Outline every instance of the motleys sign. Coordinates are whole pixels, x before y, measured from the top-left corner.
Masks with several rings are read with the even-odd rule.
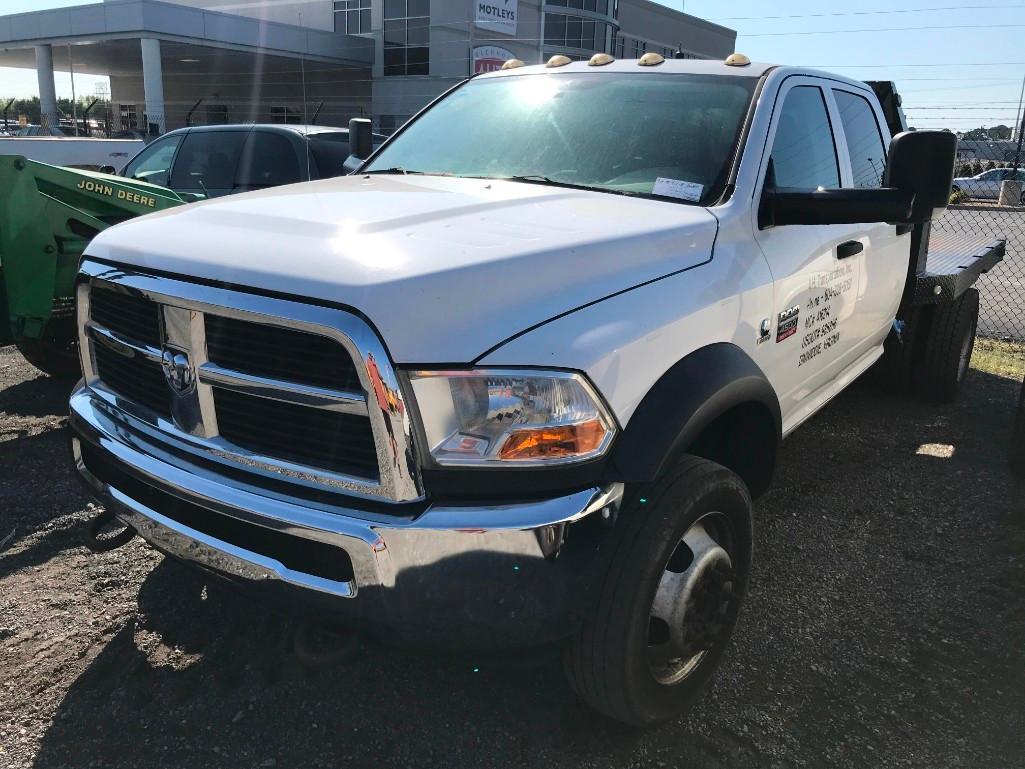
[[[477,27],[500,33],[512,35],[516,35],[517,5],[518,0],[475,0],[475,17],[474,22]]]
[[[477,74],[499,70],[506,61],[515,57],[513,53],[503,48],[495,46],[479,46],[474,48],[472,53],[473,63],[473,73]]]

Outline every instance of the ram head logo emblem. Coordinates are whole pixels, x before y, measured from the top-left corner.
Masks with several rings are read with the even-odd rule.
[[[182,396],[189,394],[195,389],[195,374],[189,357],[186,353],[165,347],[162,352],[161,361],[164,376],[168,384],[177,395]]]

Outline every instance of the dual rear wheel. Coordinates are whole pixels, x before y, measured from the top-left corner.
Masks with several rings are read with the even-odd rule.
[[[972,287],[954,301],[914,309],[904,323],[900,335],[892,334],[886,342],[883,355],[874,368],[874,380],[887,389],[902,393],[910,393],[933,402],[949,402],[955,400],[967,375],[974,346],[979,314],[979,292]]]

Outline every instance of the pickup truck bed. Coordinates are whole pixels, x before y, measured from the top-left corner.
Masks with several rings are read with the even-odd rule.
[[[1005,251],[1005,241],[988,235],[968,236],[937,232],[933,231],[930,235],[925,270],[917,275],[913,305],[937,304],[952,301],[960,296],[977,281],[979,275],[986,272],[1003,259]]]

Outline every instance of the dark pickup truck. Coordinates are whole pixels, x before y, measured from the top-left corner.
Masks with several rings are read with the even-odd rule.
[[[346,172],[342,165],[350,153],[348,129],[323,126],[297,125],[252,125],[222,125],[182,128],[167,133],[141,150],[123,169],[121,176],[170,188],[176,192],[214,197],[294,183],[338,176]],[[374,135],[372,140],[375,147],[386,137]]]

